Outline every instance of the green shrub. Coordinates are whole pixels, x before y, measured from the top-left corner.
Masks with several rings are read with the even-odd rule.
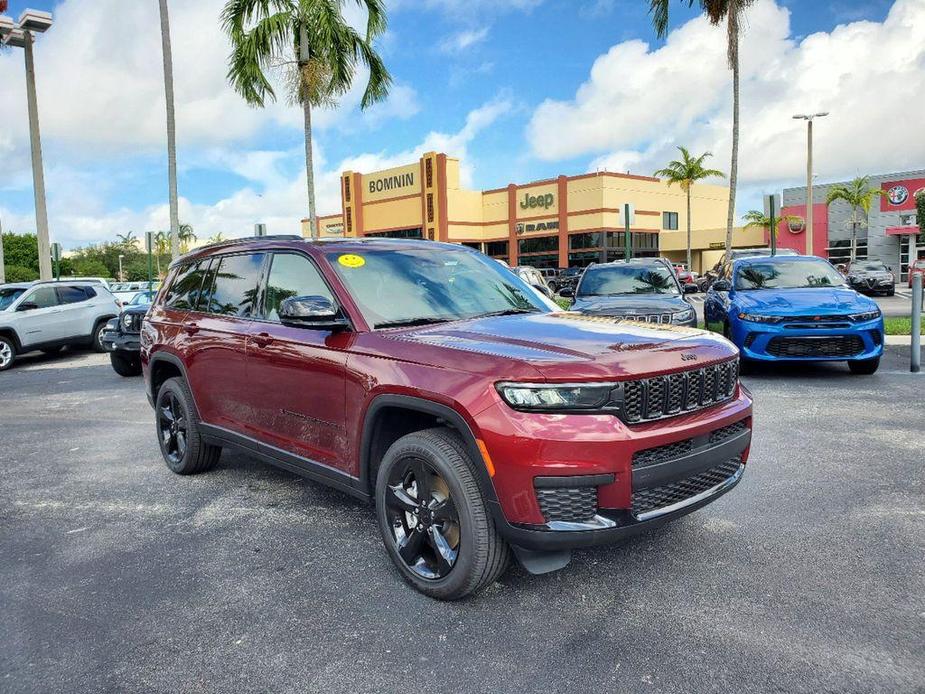
[[[4,265],[5,280],[10,283],[17,282],[26,282],[36,280],[40,277],[38,271],[31,268],[20,265]]]

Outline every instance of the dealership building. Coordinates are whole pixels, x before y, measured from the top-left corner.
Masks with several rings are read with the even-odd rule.
[[[883,193],[872,205],[869,215],[859,212],[856,255],[858,259],[880,260],[893,269],[899,282],[906,282],[910,259],[925,257],[925,235],[920,234],[916,218],[915,194],[925,190],[925,170],[919,170],[870,176],[870,185]],[[852,208],[843,201],[836,201],[827,206],[825,201],[830,189],[848,182],[813,185],[812,213],[813,217],[813,253],[836,264],[847,263],[851,254]],[[806,252],[805,220],[807,216],[805,187],[783,189],[782,216],[794,216],[795,220],[780,225],[778,240],[779,246],[792,248],[802,253]]]
[[[460,187],[460,161],[438,152],[429,152],[408,165],[370,173],[346,171],[341,174],[341,212],[318,218],[320,236],[420,238],[464,244],[513,265],[530,265],[543,268],[581,266],[624,257],[624,204],[630,203],[635,211],[631,223],[632,255],[641,257],[663,255],[682,262],[686,254],[686,198],[681,188],[654,177],[610,172],[597,172],[517,184],[481,191]],[[729,196],[728,187],[698,183],[693,186],[691,203],[695,270],[711,267],[722,253]],[[764,245],[761,229],[735,230],[735,246]],[[308,236],[308,221],[303,219],[303,234]]]

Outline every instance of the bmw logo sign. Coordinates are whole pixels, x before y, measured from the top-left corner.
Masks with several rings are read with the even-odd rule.
[[[895,185],[887,191],[887,195],[889,202],[893,205],[902,205],[908,198],[909,193],[907,187],[900,185]]]

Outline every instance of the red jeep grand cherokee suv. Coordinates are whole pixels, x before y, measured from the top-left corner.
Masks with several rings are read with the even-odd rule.
[[[188,254],[175,263],[143,324],[141,353],[148,396],[155,409],[157,436],[168,467],[179,475],[200,472],[216,464],[222,447],[231,446],[374,503],[386,549],[406,581],[433,598],[456,599],[489,585],[504,571],[511,550],[530,572],[552,571],[568,563],[570,548],[616,541],[697,509],[731,489],[742,476],[751,438],[751,397],[738,383],[737,350],[722,337],[687,328],[648,325],[558,311],[505,267],[465,247],[434,242],[385,239],[310,241],[294,237],[268,237],[219,243]]]

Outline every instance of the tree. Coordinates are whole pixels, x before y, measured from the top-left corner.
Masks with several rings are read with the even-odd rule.
[[[670,161],[667,167],[656,171],[654,175],[658,177],[667,179],[668,185],[678,183],[686,195],[687,211],[687,268],[692,270],[691,233],[691,188],[696,181],[712,177],[724,177],[723,172],[713,169],[706,169],[703,164],[705,159],[713,155],[708,151],[697,157],[692,157],[688,149],[680,145],[678,149],[681,153],[681,159]]]
[[[196,241],[197,237],[193,230],[193,227],[189,224],[180,224],[178,236],[180,245],[181,252],[184,253],[188,252],[191,243]]]
[[[31,268],[20,265],[12,264],[8,264],[4,266],[6,282],[10,283],[19,282],[27,282],[39,279],[39,275],[38,271]]]
[[[733,74],[733,120],[731,158],[729,181],[730,194],[727,217],[727,229],[725,245],[727,254],[731,251],[736,196],[739,135],[739,44],[740,22],[744,10],[755,0],[697,0],[701,8],[713,26],[726,22],[727,46],[727,62]],[[669,20],[669,0],[649,0],[653,24],[659,38],[663,38],[667,35]],[[694,5],[695,0],[687,0],[689,7]]]
[[[116,235],[119,240],[119,243],[127,249],[133,249],[136,247],[137,237],[134,232],[130,231],[126,234],[121,234],[117,233]]]
[[[214,244],[219,243],[225,240],[225,238],[221,232],[218,232],[209,238],[209,243]]]
[[[4,263],[8,266],[17,266],[32,269],[38,274],[39,269],[37,236],[33,234],[15,234],[11,232],[2,233],[2,240],[4,251]]]
[[[921,235],[925,236],[925,190],[918,190],[914,196],[916,205],[916,217]]]
[[[165,90],[168,162],[168,175],[170,222],[172,236],[171,251],[173,259],[179,258],[179,224],[177,178],[176,132],[175,120],[172,57],[167,0],[159,0],[160,24],[162,43],[162,50]]]
[[[875,198],[884,194],[882,190],[869,187],[869,176],[857,177],[847,184],[839,184],[831,187],[826,197],[826,204],[828,205],[840,199],[845,202],[852,208],[851,225],[851,239],[850,262],[856,261],[857,231],[858,226],[867,224],[866,218]],[[858,212],[863,210],[865,219],[861,220]]]
[[[342,10],[346,0],[227,0],[221,16],[223,27],[230,38],[232,46],[227,77],[235,90],[252,106],[263,107],[268,99],[275,100],[275,92],[266,74],[269,68],[286,68],[291,99],[303,107],[307,191],[311,236],[318,237],[315,203],[312,139],[312,108],[332,105],[350,89],[359,63],[370,71],[360,108],[365,109],[387,96],[391,78],[372,42],[386,29],[386,14],[383,0],[352,0],[367,12],[366,36],[362,36],[344,20]]]
[[[778,227],[780,222],[783,221],[787,223],[799,221],[800,217],[793,215],[788,215],[776,216],[772,219],[759,210],[750,210],[743,215],[743,220],[746,221],[744,228],[762,227],[770,233],[773,231],[775,238],[778,234]]]

